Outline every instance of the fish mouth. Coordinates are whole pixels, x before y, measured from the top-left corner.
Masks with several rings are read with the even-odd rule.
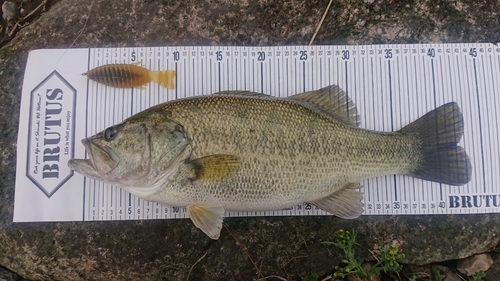
[[[103,146],[95,142],[93,142],[91,138],[85,138],[81,141],[84,146],[88,154],[89,159],[69,159],[68,164],[69,168],[78,172],[86,176],[93,178],[102,178],[102,176],[110,173],[117,167],[119,162],[117,157],[109,147]]]

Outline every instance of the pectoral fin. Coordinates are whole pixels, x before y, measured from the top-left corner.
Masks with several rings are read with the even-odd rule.
[[[188,214],[191,219],[196,227],[200,228],[204,233],[212,239],[217,240],[219,237],[222,226],[223,216],[225,209],[220,205],[199,204],[188,205],[187,208]]]
[[[359,217],[363,211],[362,193],[357,190],[362,186],[358,183],[348,183],[342,187],[340,191],[335,192],[328,196],[315,201],[308,202],[330,213],[342,218],[347,219],[351,219]]]
[[[217,154],[219,155],[212,155],[190,160],[186,162],[183,168],[187,174],[188,178],[194,181],[211,182],[216,182],[221,181],[230,177],[238,171],[240,167],[240,161],[237,156],[229,155]]]

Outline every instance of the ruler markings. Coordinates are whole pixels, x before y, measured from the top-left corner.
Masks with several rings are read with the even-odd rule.
[[[364,191],[363,202],[365,206],[366,213],[370,214],[372,213],[373,205],[371,202],[371,194],[368,192],[369,188],[368,184],[365,180],[364,182],[363,180],[365,189]],[[365,67],[365,58],[366,57],[362,56],[360,61],[361,65],[361,78],[360,80],[362,84],[362,96],[366,96],[366,79],[365,72],[366,74]],[[366,126],[367,123],[366,114],[363,114],[363,116],[359,115],[362,122],[361,126]],[[366,104],[364,103],[362,108],[366,108]],[[362,113],[358,111],[358,115]],[[361,112],[365,112],[364,110]],[[358,99],[361,100],[361,98]],[[357,109],[360,110],[360,108]],[[363,190],[360,191],[363,192]]]
[[[408,57],[404,56],[404,66],[406,77],[403,81],[403,88],[406,84],[406,90],[400,92],[407,93],[402,95],[400,100],[404,100],[401,104],[401,123],[405,125],[410,123],[409,119],[410,118],[406,119],[407,116],[402,112],[409,112],[408,108],[409,98],[406,102],[405,99],[411,96],[409,79],[410,75],[409,76],[408,61]],[[410,195],[407,191],[407,184],[410,177],[404,177],[402,189],[403,193],[404,202],[402,207],[406,215],[408,212],[409,207],[408,202],[410,197],[408,196]],[[403,49],[403,54],[406,50],[408,49]]]
[[[476,111],[478,115],[478,130],[479,144],[481,145],[480,150],[480,154],[478,160],[481,164],[481,168],[479,176],[482,182],[481,186],[477,186],[475,191],[478,192],[481,190],[486,183],[484,159],[484,154],[485,144],[483,138],[483,124],[485,121],[483,113],[481,111],[483,107],[481,106],[482,100],[479,95],[480,81],[478,77],[478,73],[479,69],[478,65],[479,63],[477,56],[472,58],[472,65],[473,77],[472,75],[473,83],[473,87],[472,89],[474,94],[474,98],[476,103]]]
[[[491,161],[484,166],[485,180],[485,184],[483,187],[483,192],[486,193],[487,191],[487,182],[493,182],[493,171],[491,170],[494,165],[494,149],[491,140],[491,130],[485,130],[487,133],[484,140],[487,144],[488,153],[490,154],[489,159]],[[491,128],[491,119],[490,113],[491,111],[489,107],[491,100],[488,99],[488,95],[481,95],[483,102],[483,110],[485,114],[485,119],[484,117],[486,128]],[[482,93],[487,93],[490,88],[486,80],[488,75],[485,70],[486,66],[485,59],[486,54],[481,54],[481,70],[480,77],[483,77],[482,81],[484,89]],[[486,175],[490,174],[490,178],[486,181]],[[478,91],[478,97],[480,94]]]
[[[494,182],[494,172],[499,170],[498,164],[500,160],[499,155],[499,150],[498,145],[494,145],[498,142],[499,135],[498,134],[498,116],[496,110],[496,106],[497,102],[495,94],[493,95],[491,104],[488,104],[489,106],[488,110],[492,116],[490,116],[491,122],[491,126],[496,128],[495,133],[490,134],[490,141],[493,151],[489,154],[493,157],[490,169],[491,176],[492,174],[491,182]],[[493,77],[493,61],[495,60],[495,56],[491,54],[491,49],[488,49],[489,55],[488,61],[489,63],[489,71],[486,71],[484,75],[488,77],[489,84],[489,88],[487,92],[496,93],[495,80]],[[484,190],[488,193],[491,192],[488,185],[486,185]],[[491,73],[490,77],[487,72]]]
[[[465,69],[466,91],[466,95],[468,98],[468,110],[476,115],[476,110],[478,106],[474,107],[474,102],[471,89],[469,77],[469,67],[468,62],[467,55],[463,55]],[[475,182],[474,186],[477,187],[482,183],[477,182],[481,179],[477,176],[478,168],[477,157],[472,157],[471,161],[474,168],[473,173],[473,179]],[[476,124],[471,124],[473,120],[469,120],[469,125],[471,142],[473,143],[477,142],[476,136],[477,136],[476,130],[477,126]],[[476,146],[472,146],[472,155],[476,155]]]
[[[397,106],[394,108],[398,114],[398,119],[392,121],[395,121],[397,125],[399,131],[402,127],[401,123],[402,117],[402,97],[401,92],[402,94],[401,87],[402,87],[401,82],[401,68],[400,55],[399,55],[401,51],[400,46],[395,50],[396,58],[396,67],[395,72],[397,79],[397,85],[395,88],[398,94],[394,95],[397,100]],[[405,196],[404,196],[402,188],[404,185],[404,178],[393,176],[394,181],[395,191],[394,201],[395,200],[394,204],[393,209],[395,209],[397,213],[401,213],[401,202]]]
[[[453,76],[454,72],[452,67],[451,64],[451,60],[450,56],[447,56],[447,61],[445,62],[447,66],[447,72],[449,75],[448,74],[447,85],[448,83],[447,90],[449,87],[450,91],[450,96],[452,101],[456,100],[455,99],[455,89],[453,85],[453,80],[454,82]],[[447,187],[449,188],[445,189],[445,193],[444,197],[446,197],[451,193],[451,187]],[[451,48],[447,45],[447,53],[451,53]],[[449,205],[445,205],[446,206],[446,210],[448,210]],[[443,95],[445,92],[445,88],[443,88]],[[444,205],[444,198],[442,200]],[[458,160],[458,155],[456,159]],[[444,69],[444,68],[445,67],[441,68]]]
[[[500,104],[498,104],[498,100],[496,98],[496,94],[493,94],[493,106],[490,107],[494,114],[495,115],[493,120],[495,120],[494,124],[496,125],[496,143],[500,140],[499,129],[500,131],[498,119],[499,120],[497,111],[496,109],[500,108]],[[494,86],[496,81],[498,84],[498,79],[495,79],[494,74],[494,70],[493,65],[495,57],[492,53],[490,61],[489,59],[490,64],[491,82],[491,93],[498,93],[498,86]],[[491,154],[496,156],[495,166],[492,166],[492,171],[498,171],[500,167],[498,167],[500,162],[500,147],[493,145],[496,149],[496,154]],[[500,71],[500,57],[496,57],[499,59],[497,60],[499,67]],[[495,143],[495,139],[492,139],[492,142]],[[490,193],[493,193],[493,190],[489,190]],[[490,189],[491,187],[493,185],[490,185]],[[491,180],[494,182],[494,179]],[[492,175],[493,177],[493,172]]]
[[[434,63],[435,61],[434,57],[431,57],[430,61],[431,74],[430,72],[431,77],[430,78],[432,82],[432,91],[433,97],[432,101],[433,103],[431,109],[435,109],[438,107],[437,102],[437,92],[436,87],[437,89],[436,82],[436,76],[435,67]],[[432,188],[429,193],[430,195],[430,202],[434,201],[434,195],[435,195],[433,191],[438,189],[436,189]],[[435,203],[429,203],[431,204],[430,209],[431,207],[431,210],[435,209]],[[431,51],[431,56],[434,51],[435,53],[435,48],[430,48],[429,51]],[[439,172],[441,175],[442,173],[442,169],[440,165],[438,166]],[[436,135],[438,134],[437,130],[437,126],[436,129]],[[437,123],[438,120],[436,118],[435,122]],[[441,185],[439,182],[439,186],[441,189]]]
[[[444,67],[443,66],[443,56],[441,55],[442,51],[442,49],[438,49],[440,54],[439,58],[439,62],[438,66],[439,70],[439,78],[437,81],[440,85],[442,87],[439,87],[440,91],[441,91],[439,95],[437,95],[436,107],[437,107],[448,102],[445,97],[445,87],[450,87],[450,85],[447,85],[447,81],[445,75],[443,71]],[[443,185],[444,184],[439,184],[439,201],[438,210],[442,211],[444,207],[441,203],[443,202],[445,197],[446,189]],[[455,157],[456,161],[458,161],[457,157],[456,159]],[[447,169],[449,173],[449,171],[451,170]],[[454,111],[453,114],[455,113]]]

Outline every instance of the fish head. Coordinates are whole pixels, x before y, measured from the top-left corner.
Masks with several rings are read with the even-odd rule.
[[[123,187],[149,187],[157,184],[160,178],[172,170],[179,157],[183,152],[188,144],[189,140],[182,126],[169,118],[160,114],[153,114],[148,116],[140,115],[127,119],[122,123],[112,126],[93,136],[82,140],[88,155],[88,159],[71,159],[68,163],[70,168],[87,177]]]

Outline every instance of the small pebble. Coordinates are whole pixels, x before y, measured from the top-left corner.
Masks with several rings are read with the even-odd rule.
[[[3,18],[4,19],[7,21],[14,20],[18,18],[20,14],[17,4],[9,1],[5,1],[2,6]]]
[[[493,261],[490,255],[488,254],[477,254],[464,259],[458,261],[457,268],[460,272],[468,276],[474,275],[475,274],[481,271],[486,271],[490,268],[493,263]]]

